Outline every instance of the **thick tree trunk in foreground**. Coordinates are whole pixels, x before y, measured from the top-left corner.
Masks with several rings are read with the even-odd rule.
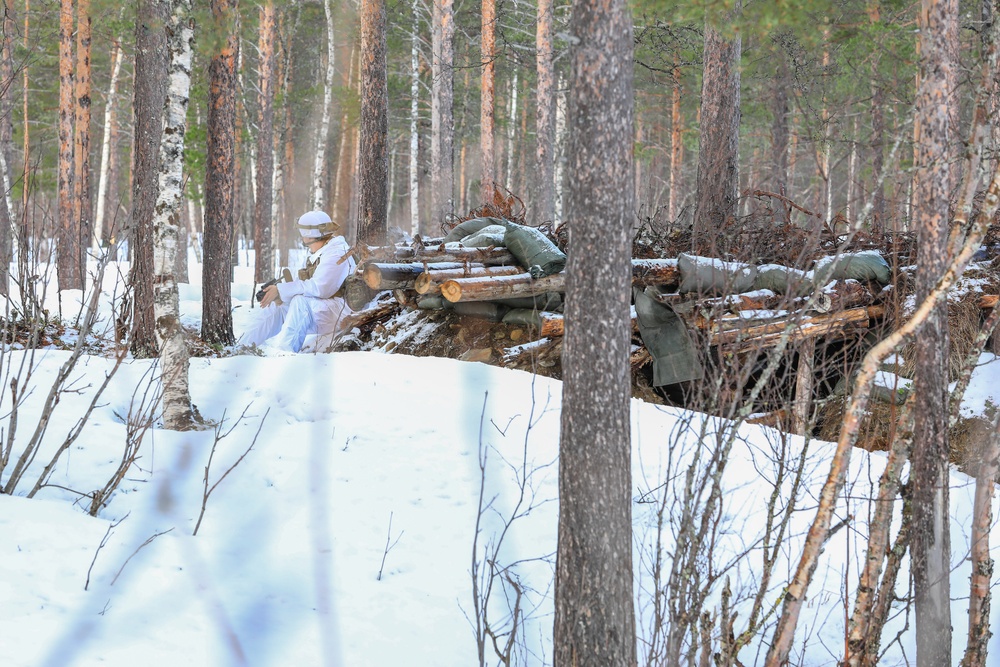
[[[163,26],[166,21],[166,6],[155,0],[144,0],[140,3],[136,32],[136,55],[134,85],[134,147],[132,207],[128,238],[132,259],[130,282],[132,290],[132,338],[130,348],[133,355],[139,358],[154,357],[157,353],[154,321],[152,221],[156,200],[160,142],[162,130],[162,113],[166,92],[166,41]]]
[[[183,184],[183,165],[187,110],[191,77],[193,29],[190,0],[168,0],[170,16],[166,31],[169,56],[168,90],[163,115],[163,129],[158,178],[158,193],[153,222],[154,237],[155,313],[157,341],[161,348],[160,361],[164,425],[166,429],[181,430],[191,428],[196,422],[191,403],[188,380],[189,362],[188,350],[180,320],[176,270],[176,255],[187,250],[178,243]]]
[[[209,343],[231,345],[234,341],[231,307],[231,259],[234,232],[235,160],[236,102],[237,83],[236,74],[237,36],[235,30],[236,15],[235,0],[211,0],[215,39],[223,40],[221,46],[211,59],[209,70],[209,87],[207,155],[205,197],[202,338]]]
[[[73,32],[74,28],[72,0],[62,0],[60,8],[59,50],[58,179],[57,186],[59,237],[59,245],[57,253],[57,273],[59,289],[84,289],[83,266],[80,244],[80,231],[73,213],[74,180],[73,167],[73,121],[75,109],[73,98]]]
[[[700,142],[694,215],[692,248],[696,254],[717,256],[719,233],[727,218],[737,213],[739,132],[741,110],[740,91],[740,71],[741,39],[738,34],[729,42],[714,28],[706,24],[704,43],[704,68],[700,130]],[[740,4],[738,0],[735,11],[739,12]]]
[[[630,12],[624,0],[611,0],[606,3],[577,3],[573,8],[569,31],[577,41],[572,48],[569,123],[572,132],[569,169],[573,174],[569,192],[570,248],[567,270],[565,353],[559,464],[559,517],[555,591],[554,660],[556,667],[630,667],[636,663],[632,559],[630,402],[630,284],[631,224],[634,213],[632,170],[633,118],[632,29]]]
[[[380,245],[385,242],[387,229],[388,173],[387,135],[388,131],[388,102],[386,48],[386,13],[385,0],[362,0],[360,21],[361,33],[361,103],[359,157],[359,199],[357,241],[371,245]]]
[[[911,555],[914,580],[918,667],[951,664],[950,555],[949,512],[948,367],[947,304],[941,303],[932,314],[916,344],[914,444],[911,467],[913,520]],[[954,131],[949,113],[951,70],[956,66],[949,58],[945,26],[951,19],[949,12],[958,10],[947,0],[923,0],[919,16],[921,60],[914,133],[916,164],[913,199],[918,239],[916,299],[920,302],[933,290],[937,279],[947,264],[947,243],[949,231],[949,202],[951,165],[945,160]]]
[[[267,0],[260,10],[259,43],[259,124],[257,140],[257,151],[258,161],[256,177],[256,193],[254,216],[255,281],[265,282],[273,277],[273,246],[272,239],[274,167],[274,110],[273,106],[275,81],[275,44],[277,40],[276,19],[274,0]]]

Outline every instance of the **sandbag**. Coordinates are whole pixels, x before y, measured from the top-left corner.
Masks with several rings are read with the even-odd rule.
[[[505,221],[506,231],[504,239],[504,244],[517,260],[519,264],[530,272],[533,278],[539,278],[562,271],[566,263],[566,255],[540,230]]]
[[[506,228],[501,225],[487,225],[474,234],[470,235],[460,240],[463,246],[472,248],[499,247],[503,245]]]
[[[504,324],[513,325],[532,326],[541,329],[541,321],[538,310],[531,308],[513,308],[504,315],[502,321]]]
[[[800,270],[775,264],[758,266],[753,284],[753,290],[766,289],[779,294],[786,294],[799,297],[808,295],[812,292],[813,286],[807,274]]]
[[[871,250],[857,252],[822,258],[816,261],[812,272],[817,280],[824,282],[841,279],[852,279],[864,282],[876,281],[883,286],[888,285],[891,281],[891,269],[883,257],[877,251]]]
[[[418,309],[427,310],[437,310],[450,309],[451,303],[439,295],[434,295],[432,296],[423,296],[417,299],[416,304]]]
[[[548,292],[531,297],[522,297],[494,300],[515,309],[530,309],[551,311],[555,311],[562,307],[563,301],[562,294],[555,292]]]
[[[754,289],[754,281],[757,274],[755,266],[680,253],[678,257],[678,267],[681,277],[678,293],[696,292],[703,295],[714,295],[737,294]]]
[[[506,305],[491,302],[481,301],[479,302],[459,302],[453,304],[453,310],[458,314],[486,319],[493,322],[500,322],[509,309]]]
[[[461,240],[468,236],[475,234],[485,227],[492,225],[502,225],[507,221],[492,217],[479,217],[465,221],[455,226],[442,240],[443,243],[456,242]]]
[[[641,288],[634,288],[635,307],[641,339],[652,357],[653,367],[652,386],[662,386],[690,380],[703,379],[704,371],[700,361],[699,351],[695,346],[684,323],[672,308],[655,300]]]

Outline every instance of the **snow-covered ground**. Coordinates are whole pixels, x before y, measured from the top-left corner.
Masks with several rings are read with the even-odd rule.
[[[120,463],[130,420],[151,378],[152,361],[130,361],[117,371],[78,439],[58,462],[47,485],[29,500],[25,495],[113,365],[109,358],[84,357],[74,371],[75,384],[59,401],[42,450],[15,496],[0,495],[0,666],[311,665],[465,667],[478,664],[472,572],[489,573],[491,562],[512,576],[494,579],[488,619],[499,632],[509,632],[513,583],[522,590],[515,664],[551,664],[552,580],[555,545],[560,382],[476,363],[369,353],[193,359],[191,365],[191,396],[204,417],[219,424],[217,430],[177,433],[155,429],[144,438],[136,464],[95,518],[81,495],[102,487]],[[741,628],[759,572],[767,502],[776,484],[788,495],[789,478],[779,476],[780,462],[804,472],[804,483],[767,600],[776,600],[797,559],[833,447],[814,441],[802,457],[803,440],[770,429],[746,426],[738,430],[724,480],[712,565],[717,574],[727,567]],[[712,419],[633,400],[634,554],[641,663],[652,633],[652,570],[658,535],[662,554],[672,554],[687,471],[710,458],[719,425]],[[885,457],[856,450],[838,519],[852,518],[828,543],[797,634],[796,654],[808,665],[835,665],[844,650],[844,597],[852,598],[870,505]],[[972,481],[957,472],[952,476],[953,617],[956,663],[964,644]],[[35,355],[34,389],[19,410],[15,455],[31,435],[53,377],[71,353],[52,349]],[[984,354],[969,393],[970,410],[1000,402],[1000,361]],[[901,641],[889,648],[884,664],[903,664],[913,657],[913,619],[897,614],[888,637],[909,623]],[[194,325],[202,313],[196,270],[182,288],[184,321]],[[242,267],[233,290],[237,330],[249,315],[250,280]],[[763,659],[759,641],[744,649],[739,658],[748,666]],[[9,433],[10,392],[3,397],[0,429]],[[4,356],[4,368],[17,370],[25,352],[13,351]],[[210,492],[198,534],[192,534],[202,511],[206,476]],[[1000,642],[994,637],[990,654],[1000,661]],[[657,509],[666,516],[662,533],[657,532]],[[498,663],[487,640],[486,664]],[[709,595],[717,601],[725,576]]]

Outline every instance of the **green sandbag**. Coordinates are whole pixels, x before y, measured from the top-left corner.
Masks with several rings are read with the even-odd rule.
[[[505,224],[507,229],[504,239],[504,244],[517,260],[519,264],[530,272],[533,278],[539,278],[562,271],[566,263],[566,256],[544,233],[537,229],[506,221]]]
[[[475,248],[483,248],[492,246],[499,247],[503,245],[506,228],[501,225],[488,225],[477,232],[461,239],[461,244],[466,247]]]
[[[438,294],[433,296],[423,296],[417,300],[416,304],[419,309],[426,310],[438,310],[449,309],[452,304]]]
[[[696,292],[703,295],[714,295],[737,294],[749,291],[754,288],[754,282],[757,272],[756,266],[680,253],[678,257],[678,267],[681,277],[678,293]]]
[[[562,294],[554,292],[548,292],[531,297],[522,297],[494,300],[515,309],[529,309],[554,311],[561,307],[563,302]]]
[[[653,386],[663,386],[691,380],[703,379],[704,371],[699,358],[699,351],[695,346],[684,323],[670,307],[655,300],[648,294],[639,288],[634,288],[635,306],[641,339],[652,357],[653,365]]]
[[[788,294],[794,296],[806,296],[812,292],[813,286],[806,273],[796,269],[774,264],[768,264],[758,267],[753,284],[753,290],[767,289],[778,294]]]
[[[509,309],[507,306],[498,303],[481,301],[483,302],[462,302],[454,303],[453,309],[457,314],[481,318],[494,322],[500,322]]]
[[[504,225],[505,221],[501,219],[493,217],[479,217],[465,221],[457,225],[443,238],[442,242],[446,243],[459,241],[468,236],[475,234],[485,227],[492,225]]]
[[[812,272],[817,280],[825,283],[835,280],[841,280],[852,279],[860,281],[874,281],[883,286],[888,285],[891,281],[891,269],[884,259],[877,251],[871,250],[822,258],[816,261]]]
[[[501,321],[505,324],[512,325],[533,326],[540,329],[541,325],[541,321],[538,310],[530,308],[514,308],[507,312]]]

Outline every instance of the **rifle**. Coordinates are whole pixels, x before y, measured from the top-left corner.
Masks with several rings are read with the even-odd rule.
[[[262,284],[254,296],[258,304],[264,299],[265,291],[268,287],[278,284],[280,282],[292,282],[291,272],[288,268],[284,268],[281,275]]]

